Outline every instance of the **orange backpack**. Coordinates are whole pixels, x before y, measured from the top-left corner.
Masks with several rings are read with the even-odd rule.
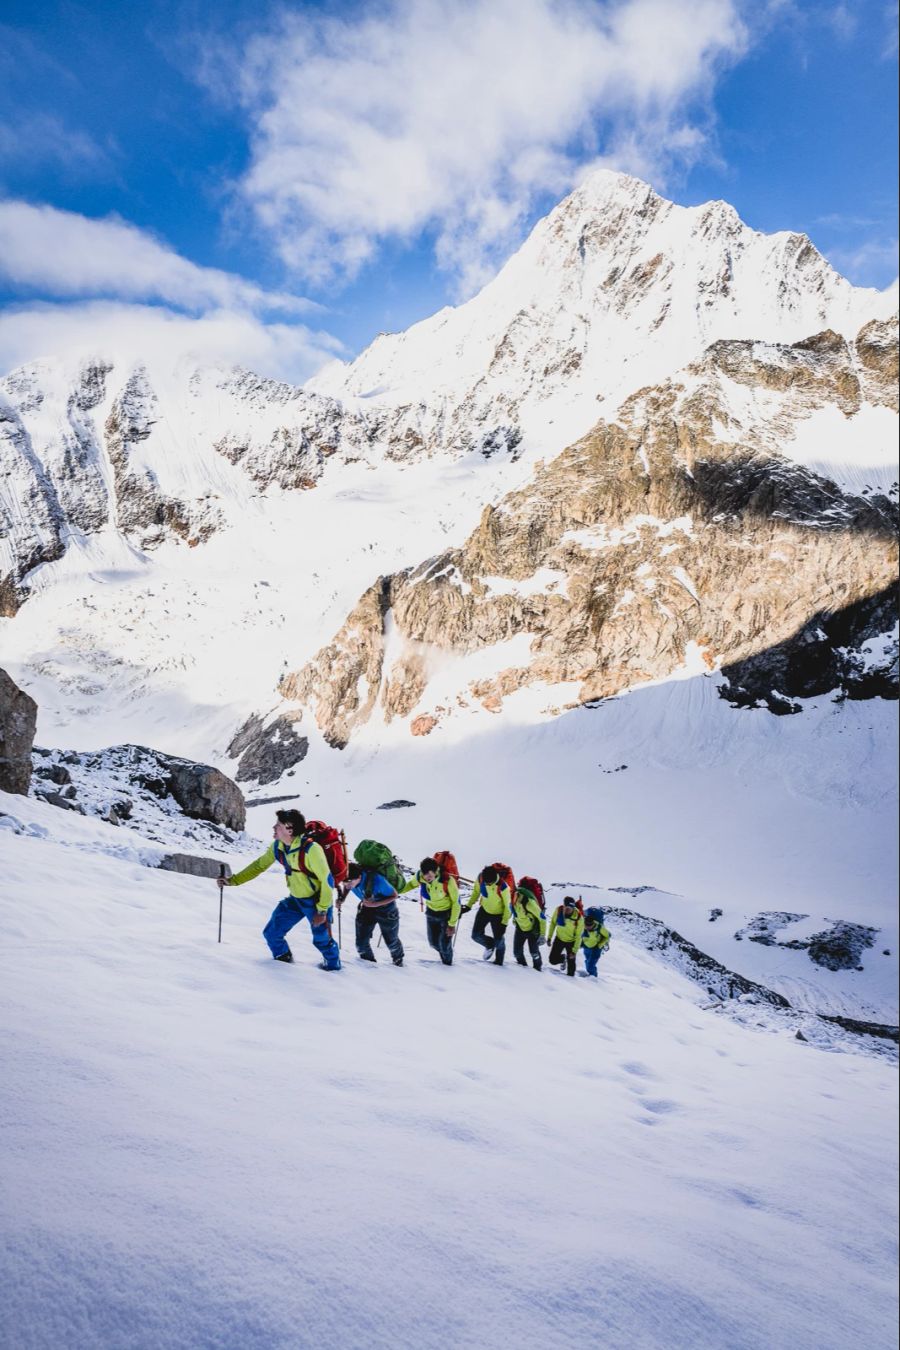
[[[443,885],[446,895],[448,892],[448,882],[451,877],[459,884],[459,870],[454,856],[450,851],[439,850],[434,853],[433,857],[439,868],[439,878]]]
[[[504,884],[509,888],[510,896],[510,902],[513,903],[515,899],[516,886],[514,874],[509,866],[503,863],[496,862],[491,864],[498,874],[498,886]],[[482,874],[479,872],[478,881],[479,887],[482,883]]]

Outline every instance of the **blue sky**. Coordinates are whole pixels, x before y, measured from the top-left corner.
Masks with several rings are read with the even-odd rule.
[[[734,0],[408,0],[375,4],[251,5],[238,0],[63,3],[5,1],[0,38],[0,365],[28,358],[82,333],[166,328],[298,379],[332,351],[354,354],[382,329],[398,329],[475,291],[589,164],[603,163],[635,172],[680,203],[724,197],[755,228],[804,230],[835,266],[856,283],[884,287],[896,276],[897,8],[878,0],[841,4],[774,0],[749,6]]]

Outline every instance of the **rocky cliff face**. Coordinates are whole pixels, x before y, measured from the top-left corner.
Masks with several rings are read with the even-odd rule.
[[[669,203],[635,178],[603,172],[590,179],[540,223],[518,253],[479,295],[398,335],[383,335],[349,367],[336,363],[303,390],[243,371],[120,365],[108,359],[69,369],[62,360],[35,363],[0,381],[0,615],[13,615],[27,596],[34,569],[61,556],[72,538],[114,528],[132,545],[147,551],[169,540],[196,547],[239,515],[249,496],[315,488],[329,461],[412,462],[436,456],[551,454],[589,430],[601,412],[610,418],[623,397],[638,387],[657,383],[716,339],[766,338],[785,344],[828,326],[846,338],[886,306],[878,294],[856,290],[836,274],[802,235],[758,235],[722,201],[688,209]],[[882,378],[883,360],[874,329],[870,344],[857,344],[859,383]]]
[[[734,698],[790,710],[793,694],[837,688],[864,671],[870,693],[888,690],[897,647],[885,593],[897,576],[897,489],[879,473],[857,493],[785,455],[814,419],[835,418],[840,442],[821,447],[822,456],[860,455],[858,418],[866,410],[895,407],[896,329],[888,324],[868,324],[850,343],[830,330],[790,345],[719,341],[680,376],[626,399],[615,422],[604,422],[537,472],[527,486],[487,509],[466,544],[397,574],[379,578],[363,596],[332,643],[281,685],[285,697],[311,707],[327,740],[341,746],[369,717],[408,718],[413,733],[427,732],[456,709],[477,706],[498,712],[509,697],[531,685],[544,690],[550,711],[607,697],[636,684],[668,677],[690,660],[711,670],[725,666]],[[824,636],[815,640],[817,674],[791,689],[785,660],[759,664],[760,653],[808,641],[825,624]],[[464,659],[494,647],[491,673],[467,678]],[[865,657],[836,661],[835,648],[849,635]],[[834,621],[830,617],[853,612],[853,623]],[[516,638],[515,660],[502,647]]]

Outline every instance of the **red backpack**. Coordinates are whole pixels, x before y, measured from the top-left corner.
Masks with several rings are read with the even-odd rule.
[[[327,859],[334,884],[338,885],[346,879],[348,870],[348,862],[346,849],[342,834],[332,827],[321,821],[307,821],[303,839],[304,844],[315,842],[321,846]],[[303,850],[301,854],[301,870],[307,870],[303,864]]]
[[[439,878],[443,885],[446,895],[448,892],[448,882],[451,877],[459,884],[459,871],[454,855],[448,851],[441,850],[435,852],[433,857],[439,868]]]
[[[527,890],[533,894],[539,905],[540,910],[544,913],[545,907],[545,899],[543,886],[537,879],[530,877],[524,876],[519,879],[519,888]]]
[[[577,912],[582,920],[584,917],[584,909],[582,897],[578,897],[574,902]],[[564,908],[562,901],[561,900],[556,908],[559,914],[559,921],[562,921]]]
[[[511,868],[505,864],[496,862],[491,864],[498,874],[498,887],[503,884],[507,885],[509,889],[511,902],[514,902],[515,897],[516,885],[514,875]],[[479,886],[482,882],[481,872],[478,877]]]

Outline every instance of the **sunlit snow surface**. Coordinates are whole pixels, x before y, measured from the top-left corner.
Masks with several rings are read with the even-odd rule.
[[[702,990],[618,938],[597,982],[481,963],[464,922],[456,966],[445,970],[426,949],[417,905],[403,906],[404,969],[356,964],[349,952],[349,915],[343,926],[345,970],[334,976],[316,970],[307,934],[294,934],[295,966],[270,962],[258,932],[281,888],[275,874],[225,896],[224,944],[217,946],[214,884],[158,872],[104,852],[122,832],[76,819],[70,847],[62,812],[3,796],[34,835],[0,834],[5,896],[2,922],[6,1256],[1,1340],[15,1347],[234,1347],[561,1347],[590,1345],[825,1350],[892,1345],[896,1072],[888,1062],[854,1053],[823,1053],[763,1017],[742,1026],[706,1010]]]
[[[616,930],[598,982],[481,963],[464,918],[454,969],[435,963],[414,901],[402,907],[406,968],[356,963],[347,914],[341,974],[316,971],[307,933],[294,935],[295,967],[270,962],[259,932],[283,887],[276,871],[225,898],[224,944],[216,944],[216,887],[149,866],[177,842],[177,821],[142,836],[140,807],[122,827],[0,795],[5,1260],[0,1343],[23,1350],[424,1350],[611,1346],[631,1350],[885,1350],[895,1344],[896,1068],[867,1041],[836,1038],[828,1051],[796,1039],[796,1022],[755,1006],[715,1011],[702,987]],[[685,260],[670,296],[652,286],[626,315],[607,307],[603,246],[587,270],[554,249],[546,221],[479,300],[375,344],[349,369],[326,371],[316,385],[361,409],[421,398],[423,382],[454,407],[498,356],[485,402],[522,399],[520,460],[471,454],[414,463],[330,461],[315,491],[263,492],[213,448],[238,416],[215,372],[197,376],[195,401],[152,371],[162,407],[190,407],[184,428],[156,422],[143,450],[164,491],[183,499],[214,490],[224,525],[197,549],[169,542],[147,555],[108,532],[69,538],[66,556],[29,574],[30,597],[14,620],[0,620],[0,663],[39,703],[38,744],[86,750],[128,741],[234,768],[226,748],[245,717],[279,708],[278,678],[311,660],[378,576],[418,565],[465,541],[482,513],[640,385],[666,377],[719,336],[794,341],[830,325],[849,337],[885,302],[828,274],[823,293],[797,291],[771,307],[794,236],[757,236],[719,204],[655,217],[628,265],[640,274],[663,252]],[[669,678],[592,707],[561,712],[578,688],[535,685],[506,697],[501,714],[455,702],[466,683],[528,659],[526,636],[462,657],[430,658],[427,706],[450,710],[428,737],[412,738],[408,719],[366,724],[343,752],[329,748],[306,719],[307,759],[249,798],[280,796],[360,837],[384,838],[407,863],[451,847],[467,876],[494,859],[542,878],[556,897],[568,891],[660,918],[730,968],[784,994],[797,1009],[897,1022],[896,703],[809,701],[794,718],[727,706],[696,648]],[[851,419],[827,410],[787,426],[780,451],[856,491],[890,489],[889,416],[869,406]],[[858,970],[824,971],[803,952],[735,938],[766,911],[803,914],[778,936],[806,938],[843,919],[879,930]],[[699,282],[719,274],[704,231],[735,252],[734,293],[709,309],[698,306]],[[605,548],[646,525],[690,535],[692,521],[636,517],[622,528],[571,532],[584,547]],[[216,855],[238,866],[271,838],[272,804],[250,808],[246,840]],[[585,350],[581,372],[530,392],[529,361]],[[31,429],[52,439],[71,390],[71,372],[57,371]],[[237,418],[266,441],[285,419],[281,403],[260,395]],[[737,424],[760,414],[764,395],[733,386],[727,411]],[[588,224],[606,188],[601,177],[571,207]],[[544,568],[524,588],[559,593],[561,577]],[[643,188],[620,187],[640,214]],[[195,832],[183,847],[210,854]],[[654,326],[665,298],[673,321]]]

